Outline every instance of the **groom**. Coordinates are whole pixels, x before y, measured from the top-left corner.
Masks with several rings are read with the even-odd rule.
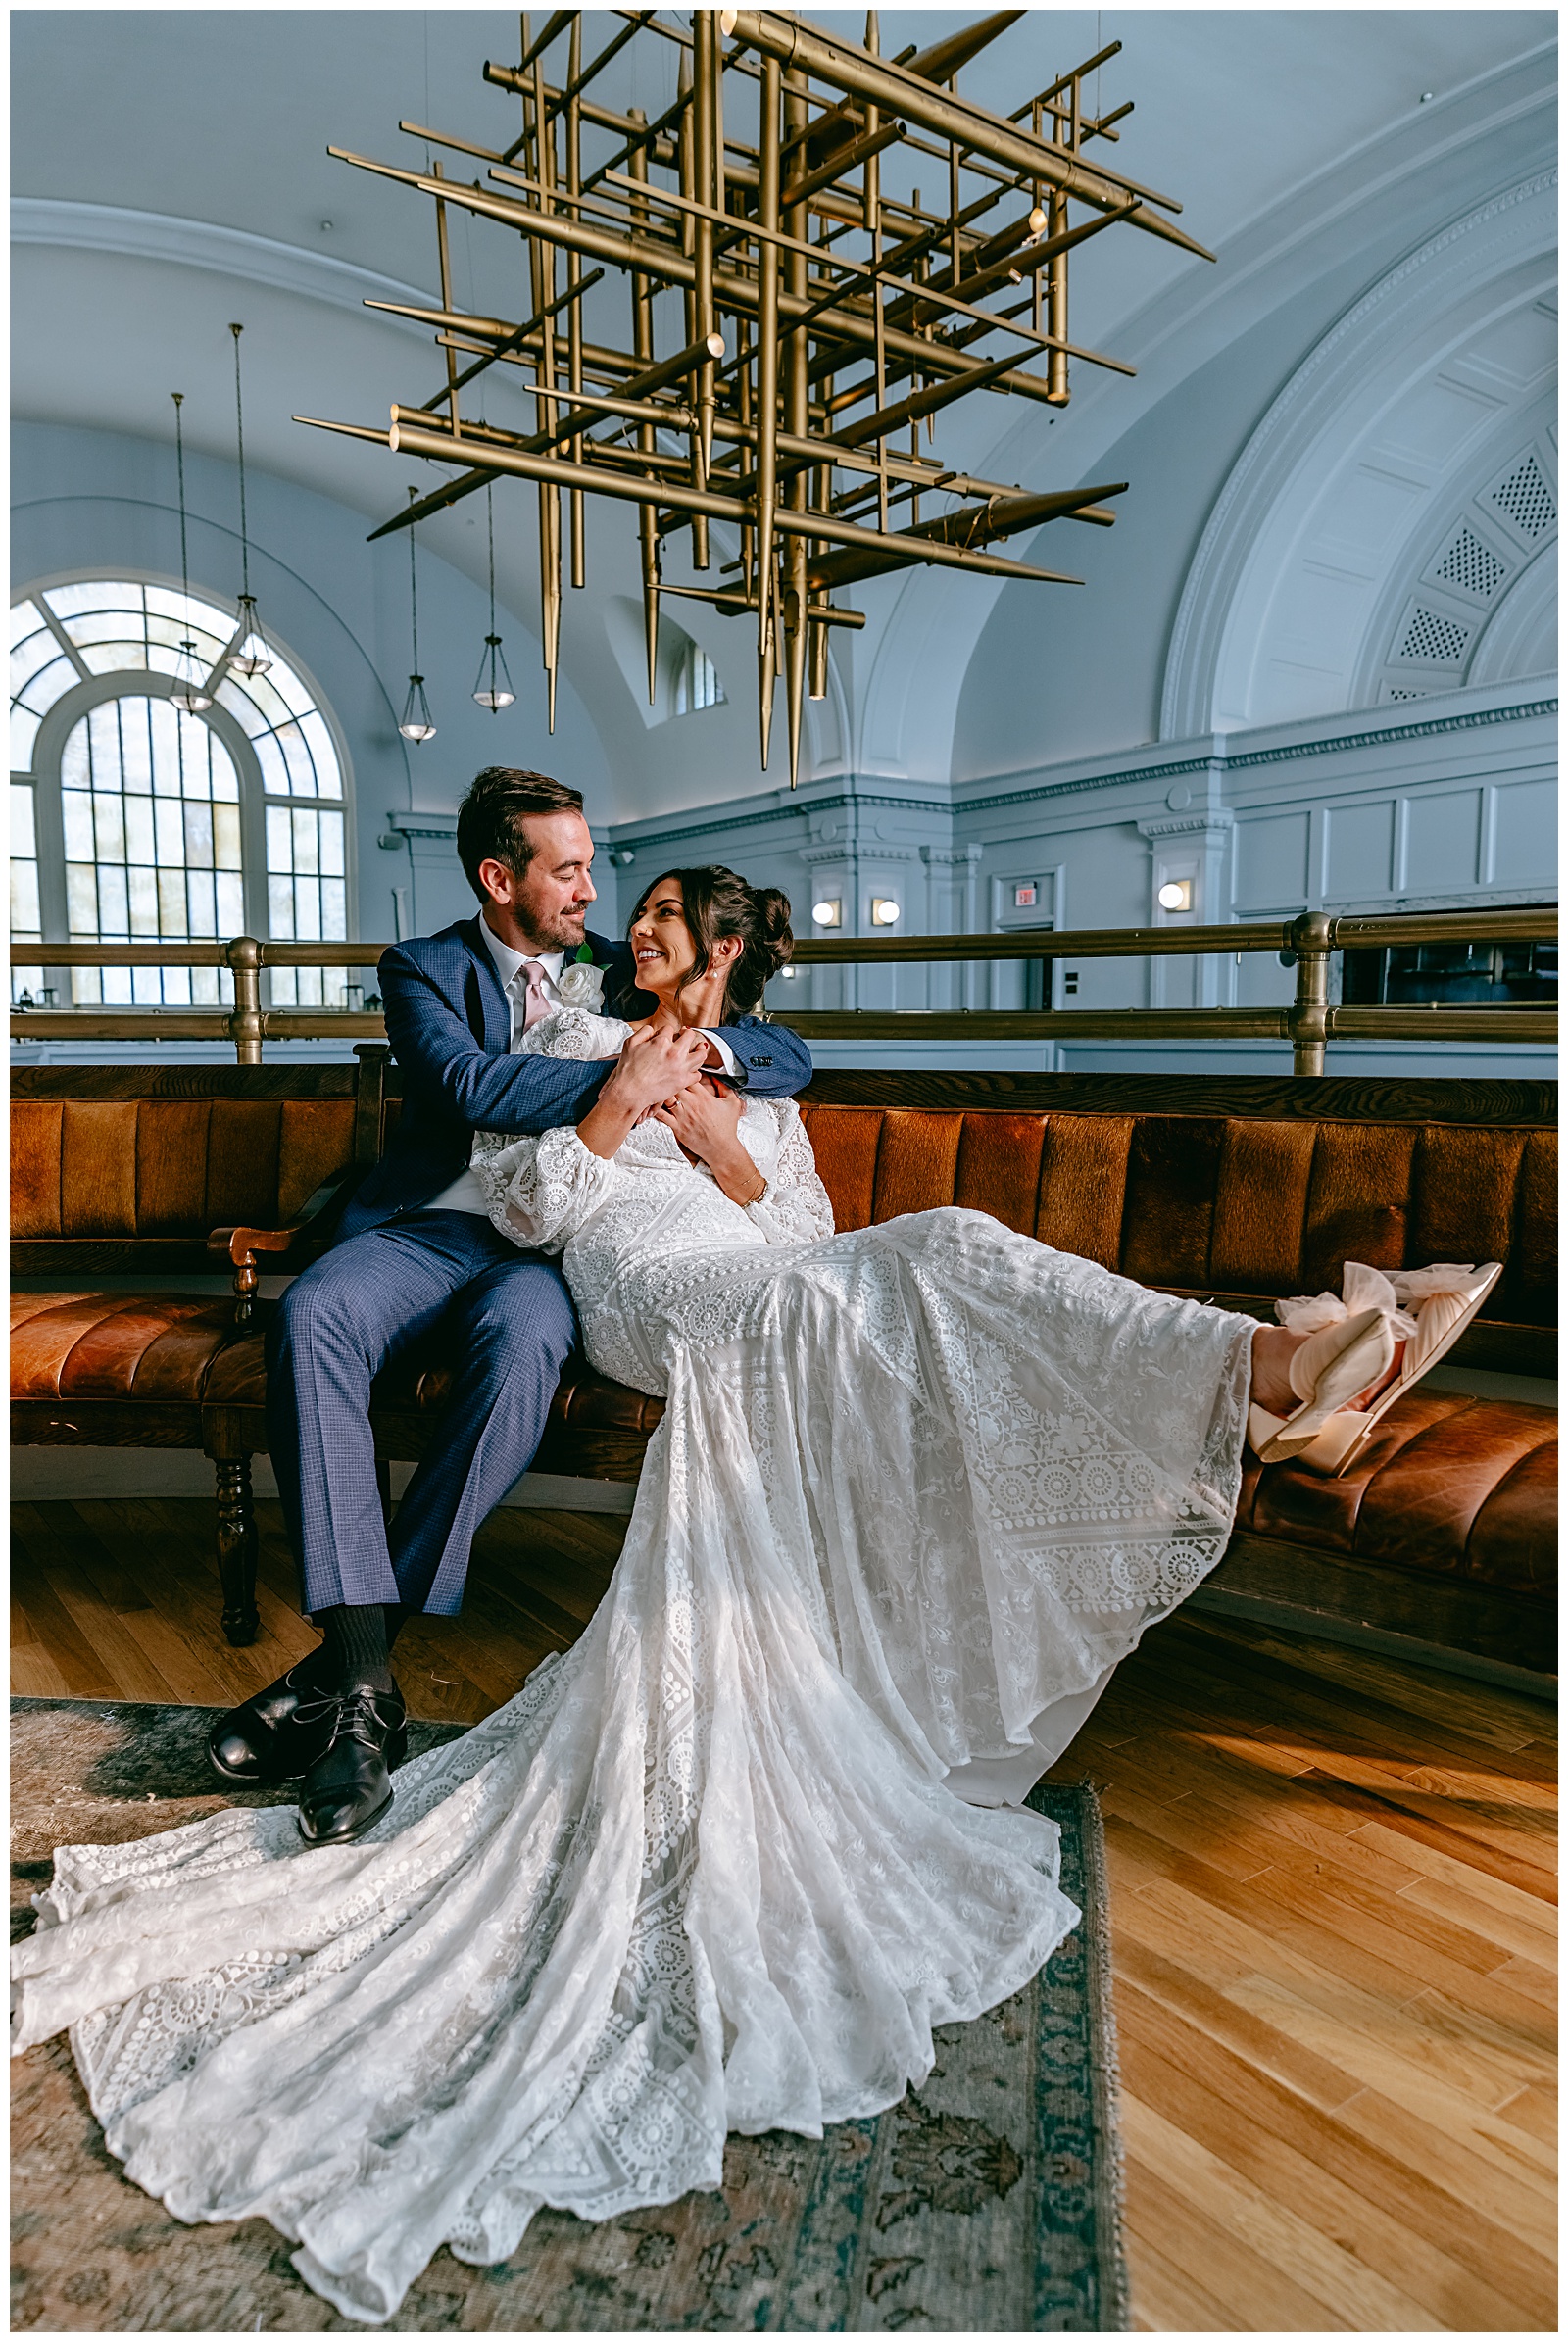
[[[459,810],[457,849],[480,914],[391,950],[379,963],[387,1032],[403,1076],[403,1114],[383,1158],[347,1204],[331,1248],[286,1290],[268,1342],[270,1445],[308,1611],[324,1640],[286,1676],[222,1718],[209,1738],[211,1761],[223,1780],[249,1785],[303,1777],[299,1828],[311,1844],[346,1842],[369,1827],[392,1799],[389,1771],[405,1750],[405,1707],[390,1671],[390,1645],[409,1615],[459,1611],[474,1530],[532,1460],[576,1328],[571,1300],[555,1262],[521,1251],[493,1226],[467,1160],[475,1129],[530,1134],[578,1121],[603,1092],[636,1115],[691,1087],[707,1069],[764,1098],[790,1095],[810,1079],[809,1051],[787,1030],[748,1016],[721,1030],[637,1033],[612,1066],[516,1053],[526,1029],[558,1001],[564,967],[587,957],[604,970],[607,998],[633,982],[631,950],[586,931],[594,848],[578,793],[533,772],[494,766],[478,774]],[[385,1362],[438,1331],[454,1365],[451,1395],[388,1534],[380,1506],[368,1411],[371,1381]]]

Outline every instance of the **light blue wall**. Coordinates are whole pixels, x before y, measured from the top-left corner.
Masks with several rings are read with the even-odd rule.
[[[615,832],[623,914],[649,881],[678,862],[726,860],[755,882],[783,886],[806,935],[814,899],[841,900],[847,932],[868,934],[873,894],[900,900],[906,932],[989,932],[1036,922],[1073,929],[1287,918],[1303,909],[1392,911],[1555,900],[1555,696],[1529,683],[1454,693],[1415,709],[1380,709],[1058,763],[939,791],[852,778],[743,801],[675,821],[621,824]],[[1174,1048],[1115,1042],[816,1045],[822,1063],[908,1062],[1002,1069],[1147,1070],[1175,1061],[1191,1071],[1290,1071],[1288,1048],[1235,1043]],[[1095,1008],[1288,1003],[1293,980],[1271,955],[1214,960],[1084,960],[1071,998],[1061,992],[1070,962],[1056,963],[1054,1006]],[[807,972],[771,988],[777,1008],[1024,1006],[1020,968],[997,963]],[[1365,1072],[1551,1077],[1555,1059],[1544,1049],[1343,1044],[1331,1061]],[[1165,876],[1192,877],[1193,915],[1168,921],[1153,898]],[[1014,912],[1013,887],[1034,882],[1038,910]]]
[[[368,522],[359,512],[247,465],[252,582],[264,621],[317,683],[348,748],[359,936],[390,940],[400,915],[406,932],[425,932],[470,912],[473,900],[444,842],[379,849],[391,815],[451,814],[475,770],[498,761],[558,772],[583,790],[590,819],[602,821],[609,808],[609,779],[597,735],[569,685],[563,682],[556,736],[549,737],[537,641],[508,612],[497,611],[518,701],[493,718],[469,698],[489,623],[487,599],[469,578],[424,549],[418,551],[421,659],[438,727],[436,739],[416,748],[397,730],[411,660],[408,554],[405,537],[367,544]],[[117,433],[19,423],[13,437],[12,594],[65,573],[155,575],[178,582],[180,559],[173,446]],[[234,466],[188,453],[186,467],[190,586],[232,600],[239,588],[238,487]]]
[[[547,738],[532,637],[504,617],[519,705],[491,720],[462,691],[487,624],[485,600],[467,576],[421,555],[421,655],[436,687],[437,742],[415,752],[395,729],[410,658],[404,545],[368,546],[362,514],[275,478],[252,474],[253,572],[265,617],[318,684],[346,741],[354,794],[359,935],[390,939],[396,916],[422,933],[470,908],[450,844],[451,812],[470,773],[489,760],[531,762],[581,785],[602,841],[603,926],[618,926],[644,884],[673,863],[721,860],[791,895],[803,935],[815,899],[839,898],[848,933],[868,933],[871,897],[894,897],[905,932],[973,932],[1037,921],[1071,928],[1149,924],[1162,875],[1193,875],[1196,919],[1285,917],[1304,907],[1389,909],[1535,901],[1554,895],[1555,686],[1539,682],[1462,690],[1423,704],[1151,747],[1159,679],[1153,618],[1170,606],[1213,483],[1194,482],[1185,518],[1163,516],[1172,551],[1127,635],[1125,700],[1105,693],[1127,747],[1019,760],[1043,691],[1054,707],[1083,706],[1083,694],[1051,689],[1026,639],[1012,639],[1025,596],[1004,596],[977,655],[990,683],[965,690],[962,770],[951,785],[844,776],[735,798],[695,814],[606,824],[611,782],[589,715],[564,685],[556,741]],[[13,574],[17,588],[73,570],[178,573],[172,451],[128,436],[31,425],[17,432]],[[1045,1068],[1288,1071],[1288,1050],[1243,1044],[1183,1049],[1114,1042],[819,1046],[820,1061]],[[1057,1006],[1106,1007],[1287,1000],[1291,981],[1273,960],[1087,961]],[[1022,1006],[1021,971],[1004,962],[952,967],[820,971],[775,985],[774,1006]],[[192,587],[231,595],[237,584],[237,485],[230,466],[194,457],[187,464]],[[1330,1061],[1364,1071],[1548,1074],[1550,1055],[1361,1045],[1336,1050]],[[1273,386],[1262,334],[1256,335],[1224,444]],[[1201,376],[1150,418],[1168,438],[1205,394]],[[1014,913],[1011,887],[1026,878],[1038,885],[1038,910]],[[415,835],[394,854],[377,846],[390,820]],[[700,756],[706,716],[681,726]]]
[[[1359,263],[1349,263],[1311,287],[1281,317],[1271,316],[1190,376],[1095,464],[1095,480],[1131,483],[1111,529],[1058,521],[1016,550],[1016,558],[1082,576],[1082,590],[1011,583],[1001,594],[966,668],[955,734],[954,775],[960,782],[1152,741],[1158,737],[1160,699],[1169,631],[1186,573],[1211,507],[1248,436],[1304,351],[1365,281]]]

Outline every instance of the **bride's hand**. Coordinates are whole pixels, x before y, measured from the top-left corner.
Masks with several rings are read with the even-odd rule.
[[[680,1095],[654,1108],[652,1118],[667,1126],[688,1154],[708,1164],[722,1192],[732,1200],[743,1204],[760,1200],[767,1183],[737,1137],[743,1102],[737,1092],[704,1077]]]

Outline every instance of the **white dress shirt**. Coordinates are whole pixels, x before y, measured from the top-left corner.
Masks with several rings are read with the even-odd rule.
[[[525,954],[506,943],[480,914],[479,925],[511,1010],[510,1053],[519,1053],[525,1027],[527,978],[523,970],[530,959],[542,969],[542,989],[548,1001],[559,1004],[558,986],[565,956],[564,949]],[[470,1168],[466,1168],[461,1175],[420,1208],[458,1210],[489,1217],[483,1191]],[[728,1076],[745,1081],[730,1047],[715,1031],[708,1034]]]

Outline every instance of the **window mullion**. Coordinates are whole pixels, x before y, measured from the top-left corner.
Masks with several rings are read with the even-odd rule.
[[[90,679],[92,671],[88,666],[61,621],[49,607],[44,596],[40,594],[32,597],[34,605],[40,611],[47,626],[83,680]]]

